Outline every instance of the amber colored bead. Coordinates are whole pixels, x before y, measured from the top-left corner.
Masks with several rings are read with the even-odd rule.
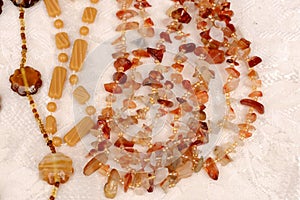
[[[52,141],[53,141],[54,146],[59,147],[61,146],[63,141],[61,137],[55,137],[57,136],[53,137]]]
[[[239,78],[240,74],[239,70],[238,72],[234,67],[229,67],[225,69],[227,73],[233,77],[234,78]]]
[[[96,113],[96,108],[93,106],[87,106],[85,112],[86,110],[86,112],[88,115],[92,115]]]
[[[113,80],[120,84],[124,84],[127,80],[127,75],[125,73],[121,72],[115,72],[113,75]]]
[[[120,58],[119,58],[114,62],[114,66],[118,72],[121,69],[123,69],[123,71],[126,71],[131,68],[132,64],[132,63],[129,59],[122,57]]]
[[[257,56],[254,56],[250,58],[248,62],[249,67],[251,68],[257,65],[262,62],[262,59],[261,58]]]
[[[157,50],[159,49],[147,48],[147,51],[154,59],[160,61],[158,62],[162,62],[164,51],[161,49]]]
[[[258,113],[263,114],[264,114],[264,106],[260,103],[254,100],[250,99],[243,99],[239,102],[243,105],[249,106],[255,109]]]
[[[216,164],[212,158],[210,156],[205,162],[205,166],[204,168],[205,170],[208,174],[213,180],[218,180],[219,172],[218,168],[217,168]]]
[[[84,36],[88,35],[89,33],[89,28],[86,26],[82,26],[80,29],[80,34]]]
[[[60,19],[58,19],[54,21],[54,27],[58,29],[60,29],[64,27],[64,22]]]
[[[184,23],[188,23],[190,22],[192,18],[191,17],[186,10],[182,8],[178,8],[178,9],[172,12],[171,15],[173,19],[177,19],[179,22]]]
[[[120,137],[114,144],[114,146],[118,147],[122,147],[120,146],[125,147],[133,147],[135,143],[131,141],[129,141],[123,137]]]
[[[69,78],[69,81],[71,85],[76,85],[78,82],[78,76],[76,74],[72,74]]]
[[[68,55],[65,53],[60,53],[58,56],[58,60],[63,63],[67,62],[68,60]]]
[[[131,173],[127,173],[124,177],[124,192],[127,192],[131,183],[133,179],[132,174]]]
[[[57,108],[57,106],[55,102],[49,102],[47,105],[47,110],[50,112],[55,112]]]
[[[101,110],[103,111],[101,113],[103,117],[109,118],[113,117],[114,113],[114,111],[111,107],[107,107]]]
[[[90,0],[90,2],[95,4],[99,2],[99,0]]]
[[[225,55],[224,51],[216,49],[212,49],[208,50],[208,55],[205,60],[209,63],[212,64],[220,64],[224,62],[225,60]]]

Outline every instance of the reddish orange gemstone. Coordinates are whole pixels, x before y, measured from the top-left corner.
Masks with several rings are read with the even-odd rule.
[[[239,70],[238,72],[234,67],[229,67],[225,69],[227,73],[233,77],[234,78],[239,78],[240,74]]]
[[[162,49],[157,50],[159,49],[147,48],[147,51],[154,59],[159,61],[160,62],[162,61],[164,52]]]
[[[188,12],[184,9],[182,8],[178,8],[178,9],[172,12],[171,15],[173,19],[177,19],[179,22],[184,23],[189,23],[191,20],[192,19]]]
[[[160,38],[164,39],[166,42],[171,43],[173,42],[171,41],[169,33],[165,32],[161,32],[160,34]]]
[[[198,56],[203,55],[207,55],[208,51],[209,50],[203,47],[200,46],[196,48],[195,47],[194,54]]]
[[[135,49],[137,50],[133,50],[132,52],[134,56],[139,57],[150,57],[149,53],[145,50],[143,49]]]
[[[255,97],[262,97],[263,95],[264,94],[260,91],[255,91],[251,93],[248,95],[248,96],[252,98]]]
[[[118,58],[114,63],[114,67],[115,67],[117,71],[126,71],[131,68],[132,64],[130,60],[126,58],[122,57],[120,58]]]
[[[184,51],[185,53],[189,53],[194,51],[196,47],[197,46],[193,43],[186,43],[188,44],[183,44],[179,46],[179,51]]]
[[[257,115],[254,113],[249,113],[246,115],[246,119],[251,123],[255,122],[257,118]]]
[[[151,7],[151,3],[150,5],[146,0],[141,0],[137,1],[137,2],[138,3],[134,4],[134,7],[138,9],[142,8]]]
[[[106,118],[110,118],[113,117],[114,113],[113,109],[111,108],[113,107],[109,107],[102,109],[102,113],[101,111],[102,116]]]
[[[262,62],[262,59],[260,57],[256,56],[252,57],[251,57],[248,62],[249,67],[251,68],[257,65]]]
[[[181,113],[181,108],[178,107],[178,108],[169,112],[170,113],[176,115],[181,115],[182,111]]]
[[[176,71],[181,72],[182,72],[182,71],[184,67],[184,65],[183,64],[175,63],[176,64],[172,64],[172,66]]]
[[[177,21],[173,22],[171,23],[173,24],[168,25],[167,28],[172,32],[174,32],[179,31],[183,29],[183,27],[182,23],[176,22]]]
[[[104,84],[104,87],[107,92],[115,94],[119,94],[122,93],[122,89],[117,83],[113,82],[112,83],[108,83]]]
[[[248,132],[249,131],[240,130],[239,133],[239,135],[245,138],[248,138],[252,136],[252,133]]]
[[[23,68],[25,69],[24,70],[26,75],[26,77],[28,84],[28,89],[30,94],[34,94],[38,92],[38,90],[42,85],[41,75],[40,72],[31,67],[27,66]],[[15,92],[22,96],[26,96],[26,90],[25,85],[23,81],[23,77],[20,69],[18,69],[10,76],[9,80],[11,84],[11,89]]]
[[[204,167],[205,171],[207,172],[211,179],[212,178],[214,180],[218,180],[219,172],[219,171],[214,161],[210,156],[208,159],[206,159]]]
[[[133,180],[132,175],[131,173],[127,173],[124,177],[124,192],[127,192],[132,181]]]
[[[122,147],[120,146],[125,147],[133,147],[135,143],[131,141],[126,140],[124,137],[121,137],[113,144],[117,147]]]
[[[149,153],[157,151],[163,149],[164,145],[163,147],[162,143],[158,142],[156,143],[152,146],[152,147],[147,150],[147,153]]]
[[[151,18],[148,18],[144,20],[144,27],[150,27],[154,25],[154,24]]]
[[[209,30],[201,32],[200,34],[201,38],[203,38],[207,40],[210,40],[211,39],[210,34],[210,28]]]
[[[249,106],[255,109],[258,113],[263,114],[264,114],[264,106],[260,103],[254,100],[250,99],[243,99],[239,102],[243,105]]]
[[[171,107],[175,104],[171,101],[162,99],[158,99],[157,101],[158,103],[167,107]]]
[[[127,80],[127,75],[125,73],[121,72],[115,72],[113,75],[113,80],[118,82],[120,84],[124,84]]]
[[[205,60],[209,63],[212,64],[220,64],[224,62],[225,60],[225,55],[224,51],[216,49],[212,49],[208,50],[208,55]]]
[[[249,48],[251,43],[251,42],[245,39],[246,38],[241,38],[238,42],[238,44],[239,48],[243,50]]]
[[[204,104],[208,102],[208,99],[209,97],[206,91],[199,91],[195,93],[197,94],[196,95],[199,103]]]
[[[173,89],[174,85],[171,81],[167,80],[164,84],[166,88],[171,89]]]
[[[124,19],[128,19],[138,15],[138,13],[136,11],[132,10],[119,10],[116,14],[116,15],[120,20]]]

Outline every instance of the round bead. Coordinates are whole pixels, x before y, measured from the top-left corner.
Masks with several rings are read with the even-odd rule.
[[[86,108],[86,112],[88,115],[92,115],[96,113],[96,108],[93,106],[87,106]]]
[[[78,76],[75,74],[74,74],[69,77],[69,81],[71,85],[76,85],[78,82]]]
[[[58,29],[65,27],[64,26],[64,24],[62,20],[60,19],[58,19],[54,21],[54,27]]]
[[[62,141],[63,142],[61,137],[56,137],[56,136],[52,138],[52,143],[53,141],[54,146],[59,147],[62,145]]]
[[[88,35],[89,33],[89,28],[86,26],[82,26],[80,29],[80,34],[84,36]]]
[[[63,63],[68,61],[68,55],[65,53],[60,53],[58,56],[58,60]]]
[[[99,0],[90,0],[90,2],[95,4],[99,2]]]
[[[47,110],[50,112],[55,112],[57,108],[56,103],[54,102],[49,102],[47,105]]]

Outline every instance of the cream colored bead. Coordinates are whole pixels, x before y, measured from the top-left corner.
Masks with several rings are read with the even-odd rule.
[[[58,29],[65,27],[64,26],[64,22],[60,19],[58,19],[54,21],[54,27]]]
[[[75,74],[74,74],[69,77],[69,81],[71,85],[76,85],[78,82],[78,76]]]
[[[92,115],[96,113],[96,108],[93,106],[87,106],[86,108],[86,112],[88,115]]]
[[[47,110],[50,112],[55,112],[57,108],[56,103],[54,102],[49,102],[47,105]]]

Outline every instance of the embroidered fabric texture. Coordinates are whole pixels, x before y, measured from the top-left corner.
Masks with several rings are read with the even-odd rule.
[[[166,195],[160,188],[153,193],[142,196],[134,195],[132,190],[125,194],[121,191],[116,198],[124,200],[146,199],[185,199],[189,200],[210,199],[243,199],[247,200],[284,199],[295,200],[300,198],[300,191],[300,96],[299,69],[297,65],[300,61],[299,51],[300,37],[300,30],[298,25],[300,20],[300,1],[284,1],[232,0],[232,6],[235,13],[234,22],[244,37],[252,41],[253,54],[261,56],[265,62],[257,68],[262,77],[264,95],[263,102],[266,107],[266,112],[257,124],[257,130],[252,138],[233,156],[234,161],[227,166],[220,169],[220,176],[217,182],[210,180],[205,173],[201,172],[183,180]],[[20,57],[20,49],[18,17],[18,10],[10,2],[6,1],[0,19],[0,94],[2,98],[2,109],[0,113],[0,200],[36,200],[45,199],[49,194],[50,188],[48,184],[39,179],[37,167],[38,163],[48,151],[39,133],[29,108],[28,102],[12,92],[9,87],[8,77],[18,65]],[[51,53],[55,50],[53,39],[55,31],[47,14],[44,6],[41,2],[27,11],[26,19],[28,43],[28,64],[42,72],[44,84],[39,94],[35,96],[41,115],[46,116],[45,103],[47,99],[47,87],[49,83],[56,56]],[[87,160],[85,156],[88,150],[80,143],[76,148],[63,147],[59,149],[74,159],[75,174],[67,184],[62,186],[57,199],[82,200],[104,199],[103,188],[106,179],[98,174],[86,178],[82,173],[82,167]],[[109,0],[102,0],[98,6],[99,16],[97,24],[91,28],[90,43],[90,50],[94,49],[97,45],[109,38],[117,19],[113,19],[113,10],[109,10],[113,2]],[[66,0],[61,2],[63,17],[73,41],[78,35],[78,27],[71,25],[73,21],[80,21],[79,13],[87,2]],[[61,129],[59,133],[60,136],[70,128],[74,122],[74,114],[72,105],[71,88],[67,87],[64,93],[64,97],[59,104],[61,108],[56,115]],[[153,4],[160,3],[161,13],[170,5],[172,1],[152,1]],[[158,26],[162,28],[162,17],[153,15]],[[154,10],[149,9],[153,14]]]

